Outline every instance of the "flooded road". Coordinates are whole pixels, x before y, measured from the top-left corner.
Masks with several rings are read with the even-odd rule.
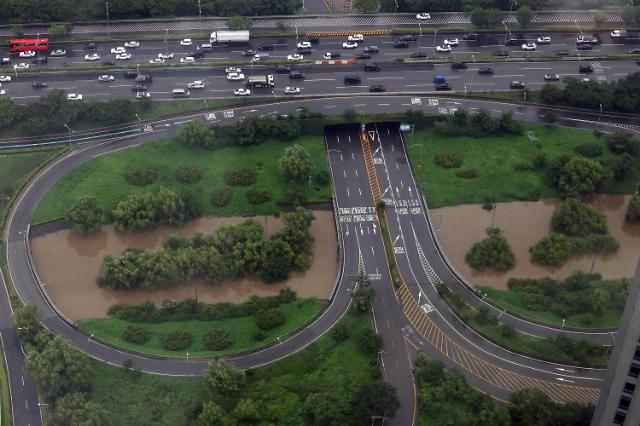
[[[198,230],[211,233],[221,223],[237,224],[247,218],[237,217],[205,217],[190,222],[179,228],[164,225],[152,231],[119,233],[111,225],[103,226],[100,232],[86,236],[79,235],[67,230],[57,231],[32,239],[31,245],[35,264],[49,294],[60,309],[69,317],[75,320],[92,317],[106,317],[107,308],[114,303],[139,303],[149,299],[159,304],[166,299],[180,300],[197,296],[198,300],[206,303],[227,302],[242,302],[254,295],[263,296],[277,294],[280,289],[289,286],[301,297],[316,297],[327,300],[333,288],[337,272],[337,250],[334,217],[332,211],[314,211],[315,219],[312,223],[311,232],[315,239],[310,269],[302,273],[291,273],[288,281],[275,284],[266,284],[255,278],[235,279],[212,285],[200,280],[194,280],[166,289],[151,291],[140,289],[129,291],[116,291],[98,287],[96,281],[102,260],[107,254],[118,255],[127,248],[135,247],[141,249],[158,247],[172,234],[191,236]],[[283,225],[279,217],[257,215],[254,219],[261,222],[266,231],[267,236],[279,231]]]
[[[550,268],[531,264],[529,248],[550,232],[550,219],[561,200],[549,199],[533,202],[498,203],[495,212],[483,210],[481,205],[465,205],[431,210],[432,221],[435,229],[441,228],[440,240],[448,257],[455,267],[471,284],[486,286],[498,289],[505,289],[509,278],[541,278],[547,276],[562,280],[577,270],[588,272],[593,267],[593,271],[599,273],[605,278],[633,277],[640,253],[640,225],[625,224],[624,217],[630,196],[612,195],[598,197],[591,203],[601,212],[606,214],[609,232],[620,242],[620,250],[612,255],[597,256],[589,255],[571,257],[561,268]],[[516,265],[512,270],[502,273],[473,271],[464,259],[466,253],[474,243],[486,237],[485,229],[492,226],[501,228],[516,257]]]

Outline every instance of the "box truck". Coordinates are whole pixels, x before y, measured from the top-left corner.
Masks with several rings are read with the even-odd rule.
[[[250,34],[248,30],[243,30],[231,31],[226,30],[222,31],[213,31],[210,36],[210,44],[219,43],[244,43],[248,42],[250,38]]]

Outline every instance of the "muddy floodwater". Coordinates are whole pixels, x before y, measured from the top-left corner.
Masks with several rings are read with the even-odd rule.
[[[629,197],[618,195],[597,197],[592,203],[600,212],[606,214],[609,232],[620,242],[619,252],[611,255],[597,256],[589,255],[573,256],[560,268],[541,267],[530,262],[529,248],[550,232],[550,219],[561,200],[549,199],[533,202],[498,203],[493,220],[493,226],[501,228],[516,257],[516,264],[514,268],[504,273],[474,271],[464,260],[465,254],[474,243],[486,237],[485,228],[492,226],[493,212],[483,210],[480,205],[464,205],[430,210],[435,229],[441,228],[440,240],[448,257],[456,268],[470,283],[505,290],[509,278],[541,278],[547,276],[562,280],[576,271],[590,271],[593,264],[593,271],[599,273],[605,278],[633,277],[640,253],[640,224],[628,225],[624,220]]]
[[[312,223],[311,232],[315,239],[310,270],[302,273],[291,273],[286,283],[266,284],[256,278],[245,278],[229,280],[213,285],[200,280],[194,280],[165,289],[150,291],[139,289],[128,291],[116,291],[98,287],[96,281],[102,260],[107,254],[118,255],[126,249],[133,247],[142,249],[158,247],[172,234],[189,236],[198,230],[211,233],[221,223],[236,224],[246,219],[238,217],[205,217],[190,222],[179,228],[167,226],[144,232],[116,232],[111,225],[103,226],[101,231],[87,236],[79,235],[68,230],[57,231],[32,239],[31,245],[35,264],[49,294],[60,309],[69,317],[75,320],[92,317],[106,317],[108,307],[116,303],[139,303],[150,299],[158,304],[167,299],[179,300],[197,297],[199,301],[210,303],[223,302],[237,303],[248,300],[253,295],[263,296],[276,294],[283,287],[290,287],[301,297],[316,297],[327,300],[334,287],[337,270],[337,251],[334,218],[332,211],[314,211],[315,219]],[[278,231],[282,228],[281,219],[271,216],[258,216],[254,218],[262,223],[268,236]]]

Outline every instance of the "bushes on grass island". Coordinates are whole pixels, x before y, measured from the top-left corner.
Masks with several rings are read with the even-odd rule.
[[[270,330],[286,322],[286,317],[282,311],[276,308],[270,309],[265,309],[258,311],[255,315],[256,324],[259,329],[264,330]]]
[[[74,231],[81,233],[86,233],[99,230],[104,216],[104,210],[98,205],[97,200],[93,197],[85,197],[76,201],[67,211],[65,215],[65,219],[71,226]]]
[[[634,194],[629,201],[625,218],[627,222],[634,223],[640,223],[640,195]]]
[[[478,110],[476,114],[470,115],[465,109],[458,109],[454,114],[442,117],[434,126],[436,132],[444,136],[461,136],[484,137],[492,135],[505,134],[521,134],[521,127],[520,123],[514,120],[512,112],[506,112],[497,118],[493,118],[490,112],[482,109]]]
[[[214,148],[216,144],[216,139],[212,130],[208,128],[204,122],[200,120],[193,120],[180,126],[178,130],[177,137],[178,142],[193,148],[199,147],[200,148]]]
[[[216,189],[212,192],[211,197],[211,203],[218,207],[223,207],[229,204],[231,200],[232,196],[232,190],[228,187],[224,186]]]
[[[544,237],[537,243],[529,249],[532,256],[532,261],[540,265],[558,266],[564,263],[571,254],[572,248],[571,243],[564,235],[556,233],[552,233]]]
[[[202,170],[198,167],[194,165],[184,165],[177,169],[176,174],[176,179],[183,183],[192,184],[196,183],[202,179],[203,174]]]
[[[640,142],[634,138],[632,134],[624,132],[617,131],[607,136],[607,145],[612,152],[617,155],[628,154],[632,156],[637,156],[640,152]]]
[[[278,165],[283,177],[286,182],[305,183],[309,178],[311,173],[312,165],[311,157],[308,151],[300,145],[296,144],[286,148],[284,153],[278,161]]]
[[[492,269],[496,271],[501,272],[511,269],[515,263],[515,256],[508,243],[504,237],[501,230],[497,228],[487,228],[488,237],[474,244],[465,256],[465,260],[475,269],[482,271],[486,269]]]
[[[226,171],[224,175],[225,183],[231,186],[247,186],[252,184],[256,182],[257,174],[255,170],[250,168],[243,167],[237,169]]]
[[[152,169],[146,166],[136,166],[129,169],[125,174],[125,181],[131,185],[140,186],[146,186],[156,181],[157,179],[157,173]]]
[[[142,344],[148,341],[151,337],[151,332],[144,327],[139,325],[133,324],[129,324],[125,329],[122,334],[122,338],[129,343]]]
[[[552,228],[557,232],[570,236],[585,236],[591,234],[605,234],[607,231],[606,216],[596,210],[593,206],[586,204],[575,198],[569,198],[563,202],[560,206],[554,213],[551,219]]]
[[[580,144],[574,147],[574,152],[585,157],[592,158],[597,157],[602,155],[604,150],[602,145],[600,143],[592,142],[588,142],[586,143]]]
[[[224,349],[230,346],[234,342],[233,334],[229,331],[225,329],[210,329],[205,336],[204,342],[207,349],[215,351]]]
[[[265,203],[271,200],[271,194],[269,191],[260,189],[253,188],[246,192],[246,197],[249,203],[253,205],[257,205]]]
[[[193,342],[193,335],[187,331],[181,330],[174,330],[162,334],[160,338],[161,343],[164,348],[168,350],[174,351],[181,350],[185,349],[191,346]]]
[[[439,166],[443,168],[456,168],[461,166],[462,162],[462,156],[458,154],[454,153],[449,153],[445,154],[436,155],[434,159],[434,163]]]
[[[590,196],[596,193],[600,189],[605,177],[605,173],[601,164],[596,161],[586,158],[580,156],[576,156],[563,163],[558,171],[557,188],[564,197],[573,197]]]
[[[457,172],[456,171],[456,176],[465,179],[472,179],[478,177],[478,173],[476,170],[468,169],[466,170],[461,170]]]

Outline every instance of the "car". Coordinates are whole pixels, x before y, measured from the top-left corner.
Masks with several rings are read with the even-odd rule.
[[[269,53],[257,53],[251,59],[252,63],[254,61],[265,61],[270,59],[270,57]]]
[[[297,48],[297,53],[305,55],[306,53],[307,55],[312,53],[312,49],[310,48]]]
[[[81,94],[80,94],[71,93],[67,94],[67,100],[72,101],[82,101],[83,99],[83,95]]]
[[[180,58],[180,61],[178,62],[185,64],[195,64],[195,58],[191,56],[185,56],[187,57]]]
[[[108,75],[104,74],[106,75],[100,75],[98,78],[98,82],[111,82],[115,80],[115,77],[112,75]]]
[[[227,78],[228,81],[238,81],[243,80],[245,79],[245,75],[243,73],[231,72],[233,73],[228,73],[226,78]]]
[[[536,50],[537,47],[535,42],[529,42],[521,45],[521,49],[524,51],[532,51]]]
[[[1,58],[0,61],[0,66],[12,65],[10,64],[12,63],[10,58]]]
[[[583,78],[579,81],[586,82],[590,82],[591,80],[590,78],[586,77],[584,78]]]
[[[342,48],[345,49],[354,49],[358,47],[358,43],[356,42],[343,42],[342,44]]]
[[[181,39],[180,44],[182,46],[192,46],[192,39],[188,38],[186,38],[182,40]]]
[[[14,70],[19,70],[28,69],[30,68],[29,64],[25,63],[18,63],[20,64],[16,64],[13,66]]]
[[[467,65],[463,62],[454,62],[451,64],[451,68],[455,70],[463,69],[467,69]]]
[[[284,91],[285,94],[290,95],[296,95],[301,93],[301,89],[297,87],[286,87]]]
[[[551,43],[551,39],[550,36],[541,36],[537,38],[537,43],[540,44],[549,44]]]
[[[100,56],[96,53],[92,53],[94,54],[88,54],[84,56],[85,61],[89,61],[91,62],[100,60]]]
[[[257,46],[258,51],[270,51],[274,50],[274,45],[272,44],[261,44]]]
[[[297,44],[297,47],[298,49],[303,48],[310,48],[312,47],[310,42],[306,41],[302,42],[298,42]]]
[[[369,91],[372,92],[385,92],[386,90],[385,86],[381,84],[376,84],[369,86]]]
[[[145,84],[138,82],[132,86],[131,90],[135,92],[139,92],[143,91],[143,92],[148,90],[148,86]]]
[[[150,98],[151,96],[151,94],[149,92],[145,91],[138,91],[135,96],[137,100],[141,100],[145,98]]]
[[[435,85],[435,89],[438,91],[447,91],[452,90],[450,84],[445,82],[446,83],[438,83]]]
[[[110,52],[112,53],[110,54],[117,54],[126,53],[126,49],[123,47],[114,47],[116,48],[111,48]]]
[[[300,54],[296,53],[292,54],[290,54],[287,56],[287,60],[294,61],[292,60],[299,61],[300,61],[304,59],[304,56]]]
[[[97,48],[97,47],[96,43],[90,42],[86,44],[85,47],[86,50],[96,50]]]
[[[37,57],[32,60],[32,63],[35,64],[44,64],[48,63],[48,58],[45,56],[41,56],[43,57]]]
[[[0,89],[0,95],[6,95],[6,91],[2,89],[1,91]]]
[[[511,81],[510,84],[510,89],[525,89],[526,85],[523,81]]]
[[[136,41],[129,41],[124,43],[124,47],[129,48],[136,48],[140,47],[140,43]]]
[[[166,59],[172,59],[174,56],[175,55],[171,52],[162,52],[157,55],[157,58]]]
[[[409,47],[409,43],[404,41],[395,41],[392,46],[395,48],[407,48]]]
[[[196,80],[192,82],[189,82],[187,85],[188,90],[189,89],[204,89],[205,87],[205,82],[202,80]]]
[[[50,56],[55,57],[59,57],[66,56],[67,53],[66,50],[62,49],[57,49],[50,52]]]
[[[479,38],[479,34],[475,33],[465,33],[463,36],[463,40],[473,41],[477,41]]]
[[[592,73],[594,70],[594,68],[590,65],[579,65],[578,71],[581,73]]]
[[[376,63],[366,63],[364,66],[364,71],[368,72],[372,71],[377,72],[381,70],[381,67]]]
[[[127,70],[124,75],[124,77],[128,79],[135,78],[138,76],[138,72],[131,70]]]
[[[313,44],[319,44],[320,40],[320,38],[318,37],[309,37],[308,40],[310,42]]]
[[[547,81],[558,81],[560,80],[560,76],[558,74],[554,73],[548,73],[544,75],[544,80]]]
[[[128,60],[132,58],[132,55],[128,53],[121,53],[115,56],[116,61],[117,60]]]
[[[208,51],[210,51],[213,49],[213,45],[210,43],[203,43],[199,45],[197,49]]]
[[[495,73],[495,71],[493,68],[489,67],[482,67],[478,69],[478,73],[480,74],[487,75],[491,75]]]
[[[591,44],[587,44],[581,43],[583,44],[577,44],[576,47],[577,50],[593,50],[593,46]]]
[[[247,96],[251,95],[251,91],[249,89],[243,88],[239,88],[234,90],[234,95],[237,96]]]
[[[558,56],[569,56],[570,54],[569,50],[563,49],[559,50],[554,51],[554,53]]]
[[[506,50],[497,50],[493,52],[493,56],[502,57],[507,57],[509,56],[509,52]]]
[[[352,34],[347,37],[347,40],[351,42],[360,42],[364,41],[364,37],[363,34]]]
[[[107,66],[114,66],[115,64],[115,62],[111,60],[105,60],[100,64]]]
[[[421,20],[427,20],[431,19],[431,17],[429,13],[419,13],[416,15],[416,19]]]
[[[22,58],[31,58],[36,56],[36,52],[34,51],[21,51],[23,52],[19,52],[19,57]]]
[[[459,46],[459,42],[458,38],[453,38],[455,39],[445,39],[443,43],[445,45],[453,46],[455,47]]]
[[[399,41],[410,42],[416,42],[417,40],[416,36],[412,35],[403,35],[398,38]]]
[[[291,67],[286,65],[278,65],[276,68],[276,73],[279,74],[289,74],[291,71]]]
[[[159,57],[149,60],[149,64],[164,64],[166,62],[165,59]]]
[[[365,52],[361,52],[361,53],[355,55],[355,59],[371,59],[371,55],[370,54]]]
[[[258,53],[254,50],[252,49],[247,49],[241,52],[241,56],[246,57],[252,57]]]
[[[198,50],[197,50],[189,53],[187,56],[190,56],[194,58],[204,58],[205,56],[205,52]]]
[[[46,82],[36,81],[33,82],[32,83],[32,88],[36,89],[47,88],[48,86],[48,85]]]
[[[305,79],[305,75],[301,71],[293,70],[288,74],[289,79],[298,79],[302,80]]]
[[[625,38],[626,36],[626,30],[614,30],[610,33],[610,37],[613,38],[619,39],[621,38]]]
[[[410,55],[410,58],[415,59],[419,59],[428,57],[426,56],[428,55],[424,52],[415,52]]]
[[[0,82],[11,82],[12,78],[11,76],[7,75],[0,75]]]
[[[323,59],[327,60],[334,59],[339,59],[341,58],[341,54],[340,53],[332,52],[328,52],[324,54],[323,55]]]
[[[233,73],[241,73],[242,71],[240,68],[231,66],[233,67],[227,67],[225,68],[225,72],[226,74]]]
[[[378,46],[367,46],[365,47],[364,48],[364,52],[367,53],[371,54],[375,54],[379,53],[379,49]]]
[[[631,49],[627,51],[627,54],[640,54],[640,49]]]
[[[445,52],[447,53],[452,51],[451,47],[448,45],[444,45],[442,46],[436,46],[436,51],[439,52]]]

